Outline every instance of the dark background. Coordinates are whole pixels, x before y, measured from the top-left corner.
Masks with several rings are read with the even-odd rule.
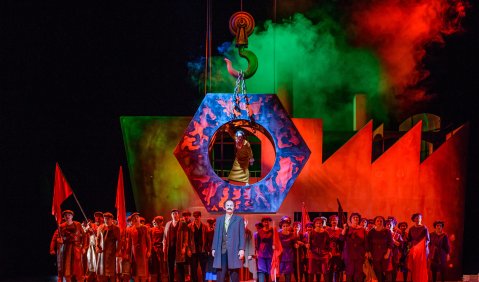
[[[0,278],[22,275],[42,276],[55,274],[54,258],[48,254],[50,238],[55,228],[51,208],[55,162],[59,163],[88,216],[92,217],[94,211],[114,211],[115,192],[119,166],[124,167],[127,210],[135,210],[132,196],[119,117],[131,115],[146,116],[193,115],[204,94],[190,82],[186,63],[204,55],[206,1],[180,1],[136,2],[130,5],[109,1],[92,4],[51,1],[2,1],[0,8],[0,149],[1,156],[0,205],[4,224],[0,232]],[[478,52],[479,46],[479,22],[478,7],[471,6],[463,23],[465,32],[448,37],[444,46],[431,48],[424,64],[432,73],[425,83],[438,96],[430,103],[430,111],[439,115],[449,125],[456,126],[468,121],[471,125],[466,202],[464,273],[479,273],[479,250],[475,228],[478,211],[478,117],[477,96],[479,92]],[[239,9],[239,1],[214,1],[213,47],[232,39],[227,24],[230,15]],[[272,16],[272,1],[245,1],[246,8],[255,14],[255,20]],[[81,219],[80,212],[71,198],[64,205],[77,211],[76,219]]]

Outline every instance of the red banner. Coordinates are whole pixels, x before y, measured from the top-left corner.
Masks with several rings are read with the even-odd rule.
[[[280,256],[282,252],[282,246],[279,238],[279,234],[275,227],[273,227],[273,243],[274,251],[271,266],[270,272],[271,278],[272,281],[276,281],[276,277],[280,274]],[[274,222],[273,225],[274,226]]]
[[[305,204],[303,201],[302,206],[301,214],[302,212],[301,219],[302,233],[304,234],[306,231],[306,224],[311,221],[307,210],[305,206]]]
[[[122,231],[126,229],[126,210],[124,192],[124,188],[123,173],[122,166],[120,166],[118,181],[116,199],[115,206],[117,210],[117,217],[118,225]]]
[[[52,209],[52,215],[54,215],[58,224],[62,223],[61,222],[62,216],[61,205],[63,201],[73,194],[73,192],[70,186],[66,180],[59,166],[58,161],[56,164],[54,184],[53,200]]]

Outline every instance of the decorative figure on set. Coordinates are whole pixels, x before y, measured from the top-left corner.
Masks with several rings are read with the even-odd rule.
[[[254,160],[252,151],[251,146],[246,137],[245,132],[241,130],[237,130],[233,135],[228,125],[227,130],[233,138],[235,142],[235,159],[229,175],[228,180],[249,184],[249,166],[253,164]]]

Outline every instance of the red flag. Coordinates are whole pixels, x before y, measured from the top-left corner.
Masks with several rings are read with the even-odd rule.
[[[52,211],[52,215],[54,215],[56,219],[58,224],[60,224],[62,216],[61,215],[62,211],[61,210],[61,205],[63,201],[73,194],[73,192],[70,186],[66,180],[59,166],[57,161],[55,172],[54,189],[53,198]]]
[[[276,281],[276,277],[279,275],[280,271],[280,256],[283,250],[282,247],[279,237],[279,233],[274,226],[273,228],[273,243],[274,249],[270,272],[271,278],[274,281]]]
[[[410,249],[406,260],[407,262],[407,267],[411,273],[412,281],[424,282],[428,282],[428,272],[423,270],[427,268],[427,260],[426,251],[427,247],[425,238],[424,238]]]
[[[302,208],[301,213],[302,213],[301,217],[302,233],[304,234],[306,231],[306,223],[310,222],[310,218],[307,210],[305,206],[305,205],[304,201],[302,204]]]
[[[126,222],[126,210],[125,203],[124,190],[124,186],[123,175],[122,166],[120,166],[118,182],[115,206],[117,210],[117,215],[118,227],[119,225],[121,231],[125,230],[127,225]]]

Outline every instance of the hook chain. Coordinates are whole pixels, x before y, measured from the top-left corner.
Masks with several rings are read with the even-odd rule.
[[[234,118],[240,117],[241,113],[241,109],[240,105],[242,97],[244,100],[245,106],[249,120],[254,132],[256,131],[255,128],[256,123],[252,112],[250,108],[249,97],[247,94],[247,90],[245,81],[244,76],[244,71],[240,70],[237,78],[234,90]]]

